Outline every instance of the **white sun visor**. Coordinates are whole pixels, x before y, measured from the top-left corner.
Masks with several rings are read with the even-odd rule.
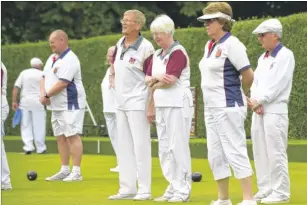
[[[202,16],[197,18],[198,21],[204,22],[205,20],[218,18],[222,18],[227,20],[232,21],[234,22],[235,20],[231,18],[232,17],[228,15],[220,12],[216,12],[218,13],[206,14],[205,14]]]

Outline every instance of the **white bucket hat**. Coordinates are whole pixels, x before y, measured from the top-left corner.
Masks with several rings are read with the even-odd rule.
[[[266,20],[259,25],[252,33],[254,34],[269,33],[276,33],[279,37],[280,39],[282,36],[282,26],[281,22],[277,19],[268,19],[270,20]]]
[[[197,20],[201,22],[205,22],[205,20],[217,18],[222,18],[227,20],[232,21],[234,22],[235,20],[231,18],[232,17],[228,15],[221,12],[215,12],[217,13],[208,14],[204,14],[204,15],[197,18]]]
[[[36,65],[43,65],[43,63],[39,58],[35,57],[31,59],[30,63],[32,67]]]

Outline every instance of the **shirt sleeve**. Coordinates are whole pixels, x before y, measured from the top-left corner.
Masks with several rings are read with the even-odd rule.
[[[185,54],[184,54],[182,50],[177,50],[173,52],[172,52],[166,67],[166,74],[171,75],[173,75],[179,78],[181,74],[183,69],[187,66],[187,58]]]
[[[61,80],[68,82],[72,82],[77,73],[80,71],[80,64],[79,62],[71,63],[71,61],[68,63],[64,63],[66,62],[62,61],[60,66],[61,67],[57,69],[57,77]]]
[[[113,55],[112,60],[112,64],[114,64],[116,57],[117,51],[117,47],[116,45]]]
[[[14,86],[20,88],[22,88],[23,80],[23,72],[21,72],[15,82]]]
[[[152,66],[153,58],[153,54],[151,55],[145,60],[144,65],[144,73],[145,71],[146,69],[146,75],[148,76],[152,76]]]
[[[259,104],[266,104],[271,102],[278,97],[281,92],[288,86],[291,86],[288,84],[292,81],[295,64],[295,60],[292,52],[291,54],[290,54],[286,56],[279,56],[275,63],[271,69],[274,69],[274,73],[272,75],[272,79],[268,82],[267,87],[267,89],[263,90],[263,91],[262,95],[258,96],[256,99]]]
[[[241,72],[245,70],[250,68],[250,62],[248,58],[244,44],[239,41],[234,43],[229,46],[228,53],[227,55],[230,61],[239,72]]]
[[[147,73],[147,72],[150,67],[151,65],[152,67],[152,59],[154,51],[154,48],[152,44],[150,43],[144,50],[144,56],[143,71],[146,75]]]

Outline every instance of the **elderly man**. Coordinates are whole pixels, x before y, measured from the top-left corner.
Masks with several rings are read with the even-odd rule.
[[[43,63],[40,59],[35,57],[31,59],[30,64],[31,64],[31,68],[22,71],[15,82],[13,90],[12,99],[12,109],[16,111],[17,108],[21,109],[22,116],[21,125],[21,136],[24,143],[24,147],[23,147],[25,154],[30,154],[36,149],[37,153],[41,154],[46,152],[45,136],[46,130],[46,114],[44,106],[40,103],[39,99],[40,95],[40,81],[42,74],[42,67]],[[18,96],[20,90],[20,99],[18,102]],[[35,148],[33,142],[34,140]]]
[[[116,43],[116,51],[114,55],[114,69],[112,69],[110,79],[111,86],[115,86],[115,92],[117,107],[116,117],[117,123],[118,148],[119,172],[119,178],[120,188],[118,194],[108,197],[112,200],[124,199],[147,200],[151,198],[151,150],[150,125],[147,120],[146,111],[146,106],[148,99],[148,89],[145,83],[145,74],[149,66],[149,60],[154,51],[153,45],[139,33],[145,22],[145,17],[143,13],[137,10],[129,10],[124,13],[123,19],[121,20],[123,37]],[[138,191],[137,188],[136,181],[138,181]]]
[[[279,20],[275,19],[271,19],[263,22],[252,33],[258,34],[258,39],[265,51],[258,60],[258,65],[255,72],[255,79],[251,89],[251,96],[249,100],[249,106],[253,111],[251,133],[252,131],[253,152],[257,177],[257,181],[259,192],[255,195],[255,199],[267,204],[274,203],[280,203],[289,201],[290,195],[290,183],[288,169],[287,149],[288,127],[289,123],[288,118],[288,104],[292,86],[292,81],[295,64],[293,52],[280,43],[282,35],[282,26]]]
[[[62,30],[57,30],[52,32],[49,38],[49,43],[53,53],[48,59],[44,68],[44,73],[41,82],[41,93],[40,100],[43,105],[48,105],[48,107],[52,112],[51,122],[52,122],[53,133],[57,139],[58,149],[61,159],[62,166],[59,172],[52,176],[46,178],[47,181],[62,180],[65,182],[77,181],[81,181],[82,179],[80,168],[83,150],[83,147],[80,135],[82,134],[86,102],[86,96],[82,81],[80,61],[73,51],[68,46],[68,35]],[[70,170],[69,164],[70,154],[72,157],[73,168],[71,173]]]
[[[1,90],[0,88],[1,94],[1,190],[10,190],[12,189],[10,175],[10,171],[8,163],[4,145],[3,138],[5,134],[4,125],[5,120],[7,119],[9,112],[9,107],[6,96],[7,92],[7,70],[4,64],[1,61]]]

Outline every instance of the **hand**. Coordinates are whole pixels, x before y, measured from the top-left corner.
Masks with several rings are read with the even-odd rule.
[[[115,74],[110,74],[109,79],[109,88],[115,88]]]
[[[148,87],[152,87],[155,83],[159,82],[158,79],[154,78],[152,78],[148,84]]]
[[[256,110],[255,108],[255,112],[259,115],[263,115],[264,114],[264,110],[262,105],[260,105]]]
[[[12,108],[15,112],[17,110],[19,106],[17,102],[13,102],[12,104]]]
[[[43,96],[41,96],[40,99],[41,104],[44,105],[50,105],[50,99],[47,98]]]
[[[155,108],[153,103],[151,103],[148,105],[147,114],[147,119],[149,123],[149,124],[153,124],[153,123],[155,119]]]
[[[167,84],[170,84],[172,81],[172,79],[170,75],[166,74],[162,76],[162,81]]]
[[[252,103],[250,99],[251,98],[246,97],[247,101],[248,108],[251,109],[252,107]]]

